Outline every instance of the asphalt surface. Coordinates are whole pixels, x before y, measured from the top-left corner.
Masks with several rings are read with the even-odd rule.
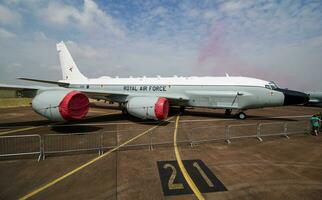
[[[195,194],[184,194],[166,195],[162,187],[162,178],[171,184],[168,177],[160,177],[157,163],[165,161],[177,161],[173,145],[173,137],[177,110],[172,111],[168,122],[161,124],[153,121],[143,121],[127,116],[122,116],[121,112],[112,105],[106,105],[99,103],[91,109],[87,119],[77,123],[58,124],[49,121],[33,112],[30,108],[16,108],[0,109],[0,136],[26,135],[37,134],[43,137],[50,135],[55,135],[51,141],[46,143],[46,148],[56,147],[77,149],[90,140],[94,140],[102,135],[105,155],[99,157],[98,150],[47,154],[45,160],[37,161],[38,155],[28,155],[0,158],[0,199],[17,199],[26,196],[30,199],[196,199]],[[309,116],[322,110],[318,108],[294,106],[288,107],[259,109],[246,111],[249,117],[245,120],[237,120],[233,117],[226,117],[223,110],[193,109],[185,111],[180,118],[177,135],[179,152],[182,160],[201,160],[210,171],[191,178],[206,180],[205,176],[210,177],[210,172],[224,185],[227,191],[211,192],[202,193],[205,199],[322,199],[322,135],[316,137],[304,132]],[[237,138],[241,136],[255,136],[258,123],[266,123],[262,128],[263,133],[277,133],[284,129],[287,122],[289,131],[302,131],[302,133],[290,134],[288,139],[282,136],[262,137],[262,143],[256,137],[244,138]],[[10,144],[10,151],[37,145],[29,140]],[[180,178],[181,170],[176,167],[176,175],[173,181],[174,187],[185,181]],[[228,145],[225,139],[225,129],[231,125],[230,136],[235,136]],[[69,134],[76,134],[80,137],[67,138]],[[187,167],[188,173],[192,174],[191,169]]]

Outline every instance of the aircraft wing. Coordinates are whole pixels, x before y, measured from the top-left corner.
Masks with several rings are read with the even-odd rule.
[[[28,86],[16,85],[0,84],[0,89],[13,90],[36,90],[34,91],[41,89],[45,89],[48,87],[38,86]]]
[[[4,96],[7,97],[25,97],[32,98],[36,95],[38,90],[48,89],[50,87],[38,86],[30,86],[16,85],[0,84],[0,90],[7,90],[16,91],[15,96],[7,95]]]
[[[103,98],[101,99],[109,98],[114,99],[117,101],[125,101],[128,96],[133,95],[122,91],[104,90],[87,89],[77,88],[70,88],[56,87],[34,86],[12,85],[4,84],[0,84],[0,90],[14,90],[21,94],[18,96],[34,97],[36,94],[38,90],[43,90],[56,88],[63,89],[76,90],[82,92],[91,98]],[[173,101],[188,101],[189,99],[188,97],[184,95],[172,94],[166,94],[162,95],[159,95]],[[134,95],[137,96],[153,96],[153,94],[143,93],[138,93]],[[28,93],[28,95],[24,95],[24,93]]]

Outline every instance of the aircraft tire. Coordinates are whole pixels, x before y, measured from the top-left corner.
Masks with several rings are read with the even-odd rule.
[[[244,112],[241,112],[237,114],[238,119],[244,120],[244,118],[245,120],[247,116],[246,115]]]
[[[128,112],[126,108],[122,108],[122,115],[128,115]]]

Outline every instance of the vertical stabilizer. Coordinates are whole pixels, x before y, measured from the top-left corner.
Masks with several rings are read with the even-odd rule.
[[[59,57],[62,70],[63,80],[69,81],[73,81],[78,80],[78,81],[87,80],[87,79],[79,70],[67,48],[63,41],[59,42],[61,43],[56,44],[58,53],[59,53]]]

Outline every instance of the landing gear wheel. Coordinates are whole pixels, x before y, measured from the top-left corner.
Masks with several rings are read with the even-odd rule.
[[[128,115],[127,109],[126,108],[122,108],[122,114],[124,115]]]
[[[225,111],[225,115],[228,116],[230,116],[232,112],[232,110],[230,109],[226,109]]]
[[[241,112],[237,114],[237,117],[242,120],[246,119],[247,116],[246,115],[244,112]]]

